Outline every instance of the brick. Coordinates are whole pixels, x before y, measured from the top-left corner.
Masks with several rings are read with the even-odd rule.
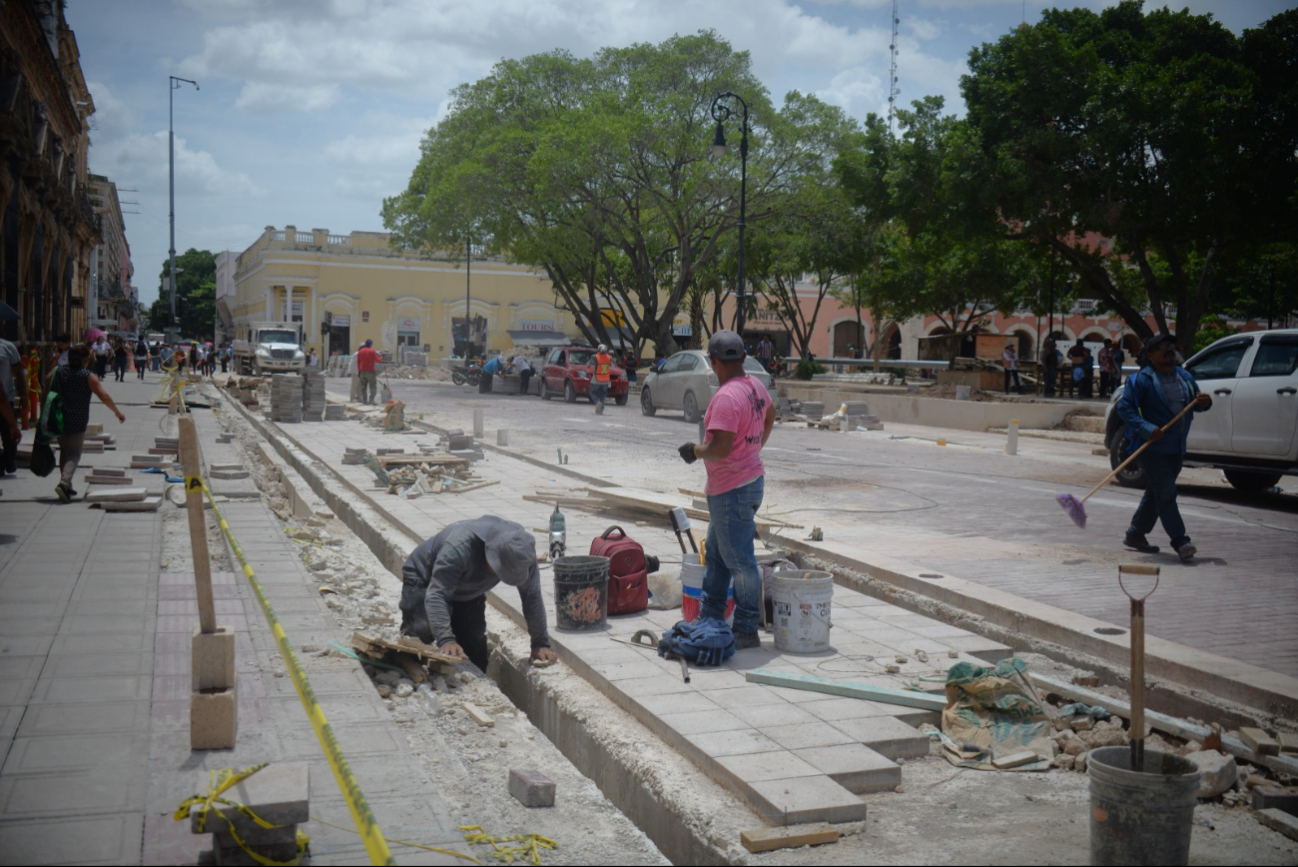
[[[1298,786],[1283,787],[1269,786],[1260,786],[1252,789],[1252,806],[1254,810],[1275,809],[1298,817]]]
[[[276,825],[302,824],[309,820],[309,762],[277,762],[269,765],[228,790],[225,795],[227,799],[243,804],[253,809],[261,819]],[[235,810],[216,805],[216,809],[232,822],[240,834],[253,834],[256,827]],[[207,826],[208,832],[226,827],[226,821],[209,815]],[[197,833],[197,817],[191,814],[191,830]]]
[[[555,802],[555,783],[535,769],[510,769],[508,786],[510,794],[526,807],[552,807]]]
[[[202,634],[200,625],[195,624],[193,628],[191,665],[192,673],[192,690],[223,689],[234,685],[235,671],[235,634],[233,628],[228,626],[218,626],[216,633]]]
[[[192,692],[190,702],[191,749],[196,750],[235,748],[237,732],[237,684],[232,683],[229,688],[204,692]]]

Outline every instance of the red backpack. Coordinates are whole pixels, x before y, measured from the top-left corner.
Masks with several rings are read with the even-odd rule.
[[[642,546],[625,534],[620,526],[612,526],[591,542],[590,555],[607,557],[609,561],[608,602],[608,615],[614,615],[634,613],[648,609],[647,561]]]

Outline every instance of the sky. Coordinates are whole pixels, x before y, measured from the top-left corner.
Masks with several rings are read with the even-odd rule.
[[[473,0],[67,0],[66,19],[76,35],[82,68],[94,99],[89,168],[118,183],[125,219],[140,299],[146,306],[155,300],[168,247],[168,75],[198,81],[174,91],[176,248],[243,251],[267,227],[327,228],[332,234],[382,230],[381,201],[403,190],[418,159],[420,137],[446,113],[452,88],[487,75],[496,62],[560,48],[585,57],[606,46],[625,46],[713,28],[736,49],[750,51],[754,70],[777,102],[791,89],[813,94],[862,120],[868,112],[887,114],[891,0]],[[898,77],[900,106],[927,95],[942,95],[951,111],[960,112],[959,81],[972,48],[1000,37],[1024,20],[1035,23],[1046,6],[1107,6],[1106,0],[1044,3],[1020,0],[899,0]],[[1259,25],[1288,6],[1286,0],[1181,0],[1170,5],[1212,15],[1236,33]]]

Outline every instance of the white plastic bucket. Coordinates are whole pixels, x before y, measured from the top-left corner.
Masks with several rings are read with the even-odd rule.
[[[831,625],[833,578],[829,572],[809,570],[774,571],[772,585],[774,609],[775,645],[777,650],[793,653],[816,653],[828,650]]]

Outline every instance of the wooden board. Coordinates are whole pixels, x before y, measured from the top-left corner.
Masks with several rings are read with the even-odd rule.
[[[765,828],[741,832],[741,843],[750,852],[757,853],[786,848],[794,848],[809,845],[817,845],[837,842],[840,837],[840,832],[827,822],[797,825],[780,828]]]
[[[875,686],[869,684],[845,680],[835,680],[807,675],[793,674],[758,668],[745,672],[745,677],[748,682],[812,691],[916,708],[931,711],[942,711],[946,705],[945,697],[926,693]]]
[[[360,644],[369,645],[371,648],[410,654],[420,658],[451,664],[458,667],[461,660],[453,656],[440,652],[437,648],[410,637],[404,637],[398,642],[390,641],[357,631],[353,635],[353,646]]]
[[[467,458],[441,453],[443,454],[424,454],[414,455],[406,454],[377,456],[376,459],[382,467],[428,464],[447,466],[458,466],[463,465],[467,466],[469,462]]]
[[[463,707],[467,714],[481,727],[494,727],[494,721],[492,717],[475,705],[467,702]]]

